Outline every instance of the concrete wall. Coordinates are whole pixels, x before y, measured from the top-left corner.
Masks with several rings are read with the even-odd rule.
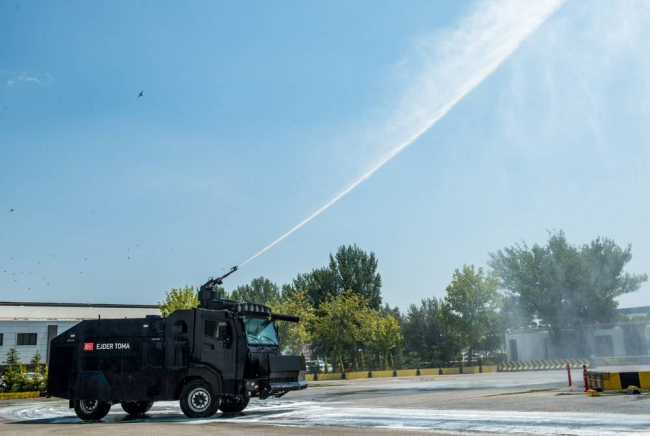
[[[513,333],[506,335],[506,348],[508,360],[540,360],[547,359],[545,347],[545,339],[550,339],[550,334],[547,332],[522,332],[518,333]],[[516,353],[515,351],[511,341],[516,341]]]
[[[597,356],[600,357],[626,357],[626,352],[624,338],[624,334],[622,329],[614,327],[615,328],[603,329],[594,329],[593,334],[594,338],[601,337],[606,336],[604,337],[610,336],[612,341],[613,349],[613,356]]]
[[[585,329],[583,339],[575,339],[582,342],[567,343],[565,347],[571,347],[564,353],[569,354],[573,351],[579,350],[580,355],[553,356],[550,333],[546,331],[517,331],[506,334],[505,341],[508,360],[513,361],[530,361],[552,359],[566,359],[595,356],[600,357],[628,357],[626,347],[626,334],[624,330],[637,324],[624,324],[600,326],[593,326],[591,330]],[[650,351],[650,324],[640,328],[641,341],[645,333],[645,343]],[[603,355],[602,349],[608,347],[601,347],[599,351],[598,343],[607,343],[611,340],[611,350],[606,351],[608,355]],[[628,342],[634,338],[636,334],[627,338]],[[638,331],[635,327],[632,331]],[[516,353],[514,348],[516,342]]]

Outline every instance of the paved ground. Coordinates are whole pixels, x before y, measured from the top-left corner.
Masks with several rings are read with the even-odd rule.
[[[570,392],[566,386],[566,373],[562,371],[549,371],[371,379],[344,381],[315,382],[305,391],[291,393],[282,398],[263,401],[253,401],[243,414],[230,417],[219,415],[207,420],[189,420],[183,416],[176,402],[157,402],[145,418],[131,419],[116,404],[105,419],[98,423],[82,423],[67,406],[67,401],[48,399],[9,401],[0,402],[0,435],[51,435],[56,434],[131,435],[191,435],[217,431],[224,435],[240,435],[263,431],[265,435],[382,434],[486,434],[587,435],[650,434],[650,396],[604,395],[600,397],[589,397],[580,392]]]

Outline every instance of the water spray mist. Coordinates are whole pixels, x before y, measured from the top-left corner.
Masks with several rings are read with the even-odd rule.
[[[422,70],[417,72],[414,86],[406,92],[394,121],[402,126],[405,138],[376,164],[340,193],[276,240],[240,264],[239,267],[247,264],[292,234],[341,199],[420,137],[486,78],[505,60],[551,15],[562,5],[562,0],[527,2],[516,0],[482,2],[456,29],[436,38],[432,43],[431,56],[423,59]]]

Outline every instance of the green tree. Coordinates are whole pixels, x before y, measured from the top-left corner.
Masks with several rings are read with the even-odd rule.
[[[34,373],[34,377],[25,381],[26,386],[28,391],[36,391],[41,392],[45,391],[47,383],[47,377],[46,379],[47,370],[47,366],[43,367],[42,362],[41,364],[42,357],[39,351],[37,350],[30,360],[30,367]]]
[[[366,300],[369,307],[375,310],[379,310],[382,304],[381,291],[382,282],[380,274],[377,273],[378,261],[374,253],[367,254],[367,253],[355,245],[351,246],[340,246],[335,256],[330,255],[329,269],[336,274],[336,287],[339,293],[345,290],[350,290],[354,293],[360,295]]]
[[[564,340],[562,332],[566,328],[586,323],[615,321],[617,317],[615,297],[635,291],[648,279],[646,274],[635,275],[623,272],[624,267],[631,259],[631,245],[623,250],[608,238],[598,238],[590,243],[579,247],[569,244],[564,233],[560,231],[549,233],[549,239],[545,247],[536,244],[529,248],[524,242],[491,254],[489,264],[501,277],[504,288],[518,298],[519,307],[531,318],[536,319],[541,327],[548,328],[551,333],[552,345],[558,350]]]
[[[24,391],[25,385],[27,378],[27,372],[24,366],[21,364],[19,354],[15,347],[10,347],[6,354],[6,361],[5,359],[6,369],[2,378],[3,385],[2,390],[5,392],[20,392]]]
[[[188,309],[192,309],[197,307],[199,303],[198,299],[198,295],[193,286],[186,286],[183,288],[174,288],[170,291],[165,293],[165,300],[162,302],[158,302],[158,307],[163,317],[166,317],[176,310]]]
[[[343,371],[345,363],[356,366],[359,347],[372,337],[377,312],[369,308],[366,300],[361,296],[350,291],[346,291],[337,296],[332,296],[321,303],[315,323],[313,338],[321,349],[333,356]]]
[[[628,293],[637,291],[643,282],[648,281],[648,276],[644,274],[636,275],[624,272],[625,265],[632,259],[630,244],[624,250],[611,239],[599,237],[589,243],[582,246],[580,250],[584,271],[581,276],[583,279],[580,283],[576,297],[572,301],[575,306],[575,322],[584,322],[588,320],[595,322],[606,322],[617,319],[618,315],[616,297]]]
[[[280,339],[283,347],[292,349],[292,353],[301,353],[303,348],[311,342],[313,327],[316,317],[315,311],[304,291],[300,291],[286,296],[273,310],[277,313],[292,315],[300,317],[300,322],[298,323],[283,321],[277,321]]]
[[[386,370],[388,366],[388,355],[398,348],[403,338],[400,332],[400,326],[397,320],[392,315],[388,314],[388,315],[376,317],[374,321],[373,332],[370,342],[371,346],[377,351],[380,365],[383,370]]]
[[[453,360],[462,347],[456,332],[445,323],[443,317],[443,301],[433,298],[422,300],[420,306],[413,304],[408,309],[402,325],[402,334],[404,338],[404,348],[409,360],[409,366],[418,367],[422,364],[439,366],[443,362]]]
[[[311,303],[313,307],[318,308],[323,301],[332,296],[337,296],[339,292],[337,285],[337,277],[336,272],[327,268],[313,269],[310,273],[300,274],[294,279],[291,285],[287,285],[290,293],[303,291]]]
[[[370,307],[376,310],[380,309],[382,303],[381,296],[381,276],[376,272],[378,263],[374,253],[368,254],[355,245],[353,246],[341,246],[335,255],[330,254],[328,267],[314,269],[310,273],[300,274],[295,278],[290,286],[292,292],[304,291],[314,307],[318,309],[322,302],[332,297],[336,297],[343,292],[349,290],[362,296]]]
[[[397,306],[393,307],[392,307],[387,303],[385,303],[379,310],[380,315],[383,316],[390,315],[398,321],[399,325],[401,325],[404,319],[404,317],[401,312],[399,308]]]
[[[516,294],[506,291],[502,297],[500,312],[501,319],[506,328],[512,329],[527,328],[533,328],[537,326],[532,315],[521,306],[520,301],[520,297]]]
[[[447,294],[444,300],[444,318],[459,334],[463,346],[469,348],[470,361],[472,354],[481,344],[488,345],[487,338],[492,329],[497,326],[496,321],[498,317],[497,309],[499,302],[499,296],[498,291],[499,283],[495,275],[490,273],[485,274],[482,268],[476,270],[474,266],[465,266],[460,270],[455,270],[451,283],[446,289]]]
[[[280,292],[278,286],[265,277],[259,277],[252,280],[250,284],[239,286],[233,291],[230,297],[235,300],[267,305],[271,306],[279,304],[280,298]]]

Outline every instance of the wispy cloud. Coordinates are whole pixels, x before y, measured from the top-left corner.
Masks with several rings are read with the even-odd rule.
[[[43,86],[52,83],[52,78],[50,74],[46,73],[40,76],[40,77],[34,74],[26,72],[19,72],[3,70],[0,73],[1,75],[5,76],[4,82],[6,86],[13,86],[22,83],[32,83]]]

